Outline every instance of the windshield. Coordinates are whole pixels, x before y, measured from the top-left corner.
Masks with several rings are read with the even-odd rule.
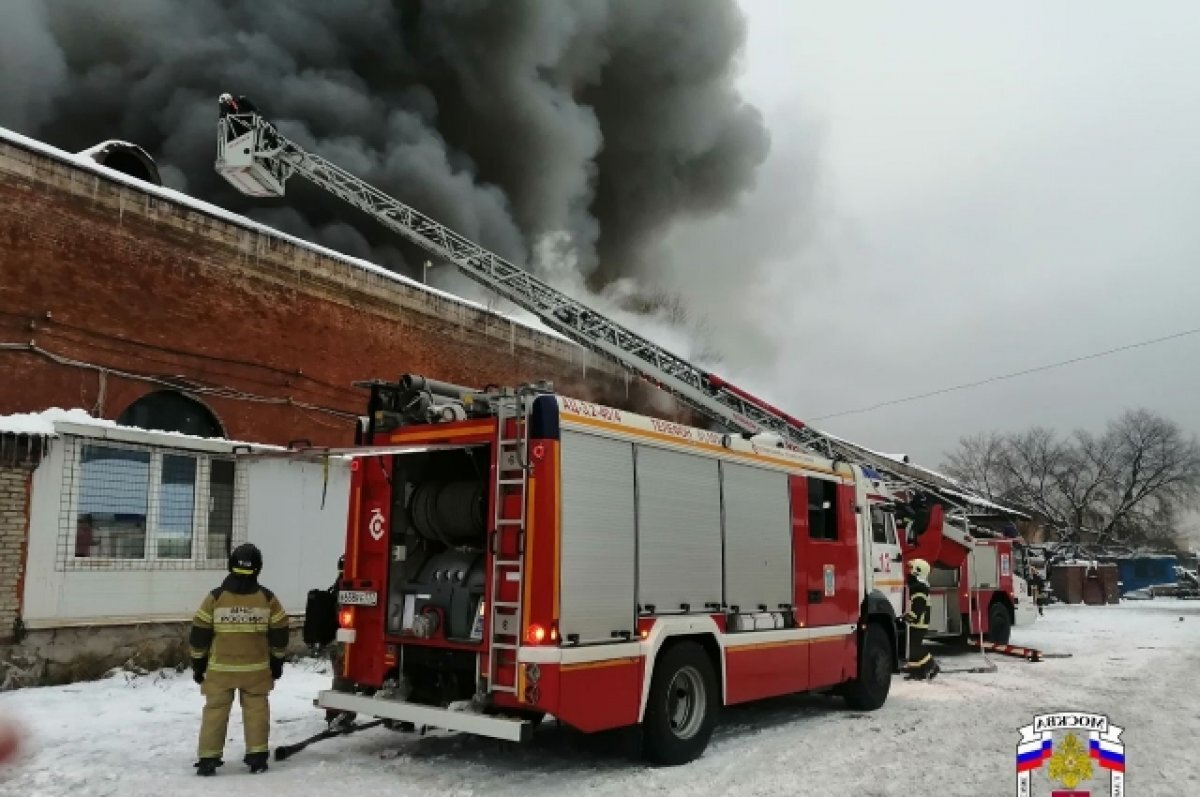
[[[1023,546],[1013,545],[1013,574],[1023,579],[1028,580],[1028,562],[1026,550]]]

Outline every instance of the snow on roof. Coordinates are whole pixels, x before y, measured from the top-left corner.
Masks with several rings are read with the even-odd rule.
[[[94,417],[81,408],[63,409],[55,407],[39,413],[0,415],[0,433],[25,434],[55,437],[65,434],[108,439],[140,444],[230,452],[235,448],[247,448],[252,451],[280,451],[287,450],[279,446],[218,438],[209,438],[169,431],[147,430],[135,427],[120,426],[114,421]]]
[[[43,414],[35,413],[26,413],[0,416],[0,434],[51,436],[55,435],[53,423],[46,419]]]
[[[546,335],[577,345],[568,338],[527,313],[507,315],[489,309],[483,304],[429,286],[368,261],[353,257],[288,234],[217,206],[172,189],[155,185],[99,164],[91,155],[115,141],[103,142],[80,153],[70,153],[0,126],[0,139],[123,184],[144,193],[156,196],[254,232],[288,242],[298,247],[344,263],[414,289],[499,317]]]
[[[84,150],[80,151],[77,155],[90,157],[103,152],[111,147],[129,147],[146,152],[143,148],[131,142],[119,139],[108,139]]]

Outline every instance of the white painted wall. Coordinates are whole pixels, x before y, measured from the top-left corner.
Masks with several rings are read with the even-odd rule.
[[[265,565],[259,581],[276,593],[289,612],[300,614],[303,610],[309,589],[329,587],[336,576],[336,563],[344,548],[349,501],[350,473],[347,461],[331,462],[324,505],[322,509],[323,467],[321,463],[269,459],[248,462],[249,527],[248,538],[262,549]]]
[[[66,445],[61,437],[52,440],[50,451],[32,477],[30,525],[22,617],[29,629],[48,628],[81,624],[189,620],[206,592],[217,586],[227,573],[222,569],[153,570],[131,561],[128,569],[100,570],[65,570],[56,566],[57,549],[62,531],[60,513],[71,509],[62,502]],[[265,561],[261,582],[276,592],[289,614],[303,615],[307,590],[331,585],[344,542],[349,496],[349,464],[345,460],[331,461],[324,509],[321,504],[324,470],[321,463],[272,460],[241,460],[238,466],[247,469],[248,539],[263,550]],[[162,436],[147,433],[145,443],[158,444]]]

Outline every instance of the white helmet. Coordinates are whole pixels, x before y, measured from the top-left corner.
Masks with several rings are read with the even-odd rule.
[[[233,102],[233,98],[231,94],[227,93],[222,93],[219,97],[219,102],[229,104]]]
[[[931,571],[930,563],[923,559],[918,558],[909,561],[909,572],[922,581],[926,581]]]

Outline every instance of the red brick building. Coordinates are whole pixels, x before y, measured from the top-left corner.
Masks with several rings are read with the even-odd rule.
[[[123,425],[272,444],[347,445],[353,443],[355,419],[366,411],[366,395],[353,382],[416,373],[468,386],[551,380],[561,392],[633,410],[679,413],[656,389],[628,380],[625,371],[565,340],[363,263],[299,241],[158,186],[155,164],[133,147],[99,147],[89,160],[0,130],[0,416],[72,407]],[[309,489],[300,466],[276,473],[267,464],[236,461],[231,443],[161,435],[158,443],[131,440],[137,430],[100,431],[101,439],[16,434],[0,425],[0,688],[96,675],[146,652],[152,667],[178,652],[186,627],[177,596],[199,594],[224,571],[226,550],[236,538],[257,541],[269,548],[275,579],[295,579],[292,611],[302,610],[304,590],[328,582],[346,515],[336,509],[337,468],[320,473]],[[307,539],[305,545],[284,546],[270,540],[286,510],[295,515],[282,526]],[[95,548],[99,528],[111,546]],[[319,498],[318,510],[304,504],[304,496]]]
[[[365,411],[365,393],[351,386],[354,381],[415,372],[468,386],[550,379],[560,391],[631,409],[649,409],[652,390],[629,381],[620,369],[566,341],[353,260],[310,246],[199,202],[17,136],[0,134],[0,414],[76,407],[122,423],[279,444],[302,438],[318,445],[351,443],[355,416]]]

